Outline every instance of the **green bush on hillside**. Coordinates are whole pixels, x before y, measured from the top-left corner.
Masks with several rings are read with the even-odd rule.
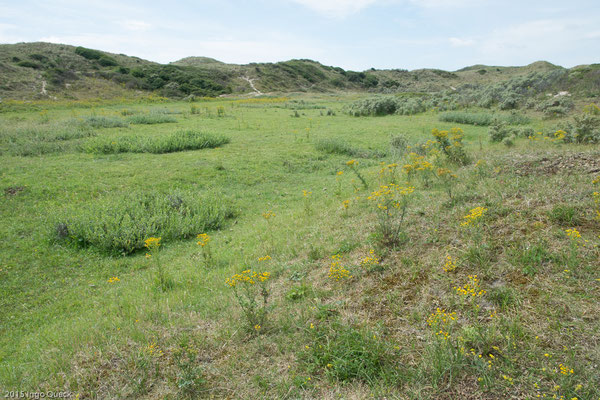
[[[75,53],[89,60],[97,60],[104,56],[104,53],[100,51],[87,48],[79,46],[75,49]]]

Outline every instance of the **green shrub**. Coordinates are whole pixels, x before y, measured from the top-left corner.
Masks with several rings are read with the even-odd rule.
[[[501,142],[512,134],[512,130],[506,123],[502,121],[496,120],[490,127],[488,130],[488,134],[491,142]]]
[[[75,53],[89,60],[97,60],[104,56],[104,53],[100,52],[100,51],[87,48],[79,46],[75,49]]]
[[[573,117],[573,126],[575,133],[575,141],[578,143],[600,143],[600,118],[598,115],[590,113],[583,113],[582,115]]]
[[[157,136],[150,137],[139,135],[125,135],[115,138],[101,138],[89,142],[85,148],[86,152],[100,154],[135,153],[148,153],[159,154],[208,148],[214,148],[224,144],[229,143],[230,139],[225,136],[189,130],[187,131],[181,131],[156,137]]]
[[[132,124],[151,124],[170,123],[174,123],[178,120],[174,117],[162,114],[156,113],[146,114],[134,115],[128,118],[127,121]]]
[[[515,143],[514,142],[516,138],[515,136],[511,135],[512,136],[505,137],[502,141],[502,142],[506,147],[510,147],[514,146]]]
[[[529,137],[534,135],[535,134],[535,130],[533,128],[529,127],[520,127],[522,128],[515,129],[513,130],[515,135],[518,137],[525,138],[529,138]]]
[[[169,193],[147,192],[136,192],[118,197],[107,197],[82,207],[66,210],[64,216],[55,222],[52,236],[58,241],[84,247],[94,247],[105,252],[127,254],[144,248],[144,240],[150,237],[160,237],[164,242],[191,237],[201,232],[220,229],[228,218],[234,217],[231,208],[214,196],[201,196],[191,191],[174,191]]]
[[[439,120],[445,122],[452,122],[482,126],[489,126],[499,121],[505,122],[510,125],[521,125],[529,123],[530,119],[523,115],[514,111],[505,116],[501,116],[489,113],[485,113],[477,112],[479,113],[458,111],[451,111],[440,114]]]
[[[446,112],[439,115],[439,120],[445,122],[452,122],[464,124],[468,124],[482,126],[489,126],[493,122],[495,117],[494,114],[486,113],[474,113],[466,112],[453,111],[449,112]]]
[[[17,63],[18,66],[29,68],[35,69],[39,69],[43,67],[38,63],[31,61],[25,60]]]
[[[553,97],[540,103],[536,107],[536,111],[542,111],[545,115],[550,117],[553,116],[565,115],[569,112],[574,109],[574,104],[573,100],[569,97],[565,96],[561,96],[557,97]]]
[[[114,58],[104,55],[98,59],[98,63],[103,66],[114,66],[118,65],[117,61]]]
[[[348,114],[355,116],[377,116],[394,114],[398,108],[398,103],[396,98],[391,96],[380,96],[378,97],[360,100],[353,103],[347,108]]]

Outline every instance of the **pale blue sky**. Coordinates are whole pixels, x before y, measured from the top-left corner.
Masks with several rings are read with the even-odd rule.
[[[258,0],[165,1],[142,0],[62,0],[58,1],[24,0],[0,0],[0,43],[13,43],[25,41],[45,41],[78,45],[135,56],[164,63],[174,61],[187,56],[206,56],[233,63],[280,61],[296,58],[310,58],[326,64],[356,70],[391,68],[415,69],[428,67],[452,70],[475,64],[502,65],[524,65],[539,60],[546,60],[569,68],[579,64],[600,63],[600,0],[547,1],[531,0]]]

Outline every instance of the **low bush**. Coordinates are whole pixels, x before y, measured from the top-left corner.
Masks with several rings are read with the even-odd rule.
[[[55,222],[52,236],[55,240],[83,247],[94,247],[102,251],[125,254],[144,248],[146,239],[150,237],[160,237],[163,242],[191,237],[201,232],[220,229],[227,219],[234,216],[232,209],[214,196],[201,196],[191,191],[175,191],[170,193],[148,192],[138,192],[126,195],[101,199],[82,207],[66,210],[64,216]]]
[[[494,114],[488,113],[474,113],[466,112],[453,111],[449,112],[446,112],[439,115],[439,120],[445,122],[452,122],[464,124],[468,124],[482,126],[487,126],[491,125],[495,118]]]
[[[85,151],[89,153],[103,154],[132,153],[149,153],[158,154],[217,147],[224,144],[229,143],[230,139],[226,136],[188,130],[190,131],[181,131],[156,137],[157,136],[150,137],[139,135],[124,135],[121,137],[109,139],[105,138],[101,138],[89,142],[85,147]]]
[[[353,103],[344,110],[349,114],[355,116],[379,116],[395,114],[404,115],[412,115],[427,111],[427,106],[421,97],[417,97],[376,96],[376,97],[359,100]]]
[[[530,119],[522,114],[514,111],[507,115],[498,115],[490,113],[453,111],[441,113],[438,120],[445,122],[451,122],[474,125],[481,126],[489,126],[499,121],[504,122],[510,125],[521,125],[529,123]]]
[[[105,54],[100,51],[87,48],[79,46],[75,49],[75,53],[89,60],[97,60],[104,56],[104,55]]]
[[[17,63],[19,66],[27,68],[38,69],[42,68],[42,65],[38,63],[31,61],[25,60]]]
[[[117,61],[114,58],[104,55],[98,59],[98,63],[102,66],[114,66],[118,65]]]
[[[565,115],[569,112],[574,109],[574,104],[573,100],[569,97],[565,96],[560,96],[558,97],[553,97],[542,102],[537,105],[536,108],[537,111],[541,111],[548,117]]]
[[[492,124],[488,130],[488,134],[491,142],[502,142],[506,138],[512,135],[513,131],[511,127],[508,126],[505,122],[496,120],[493,125]]]

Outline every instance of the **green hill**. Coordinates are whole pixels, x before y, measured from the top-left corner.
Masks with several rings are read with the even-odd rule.
[[[245,65],[227,64],[209,57],[188,57],[166,65],[134,57],[67,45],[43,43],[0,44],[0,99],[30,100],[35,99],[68,99],[133,97],[150,93],[173,98],[184,98],[190,96],[208,96],[300,92],[337,92],[342,91],[384,93],[423,92],[429,93],[488,87],[498,85],[510,88],[526,84],[536,89],[528,95],[537,95],[544,91],[571,91],[586,97],[594,96],[600,88],[600,65],[595,64],[566,69],[544,61],[539,61],[523,67],[504,67],[475,65],[452,72],[435,69],[404,70],[400,69],[383,70],[351,71],[336,67],[323,65],[313,60],[300,59],[274,63],[253,63]]]

